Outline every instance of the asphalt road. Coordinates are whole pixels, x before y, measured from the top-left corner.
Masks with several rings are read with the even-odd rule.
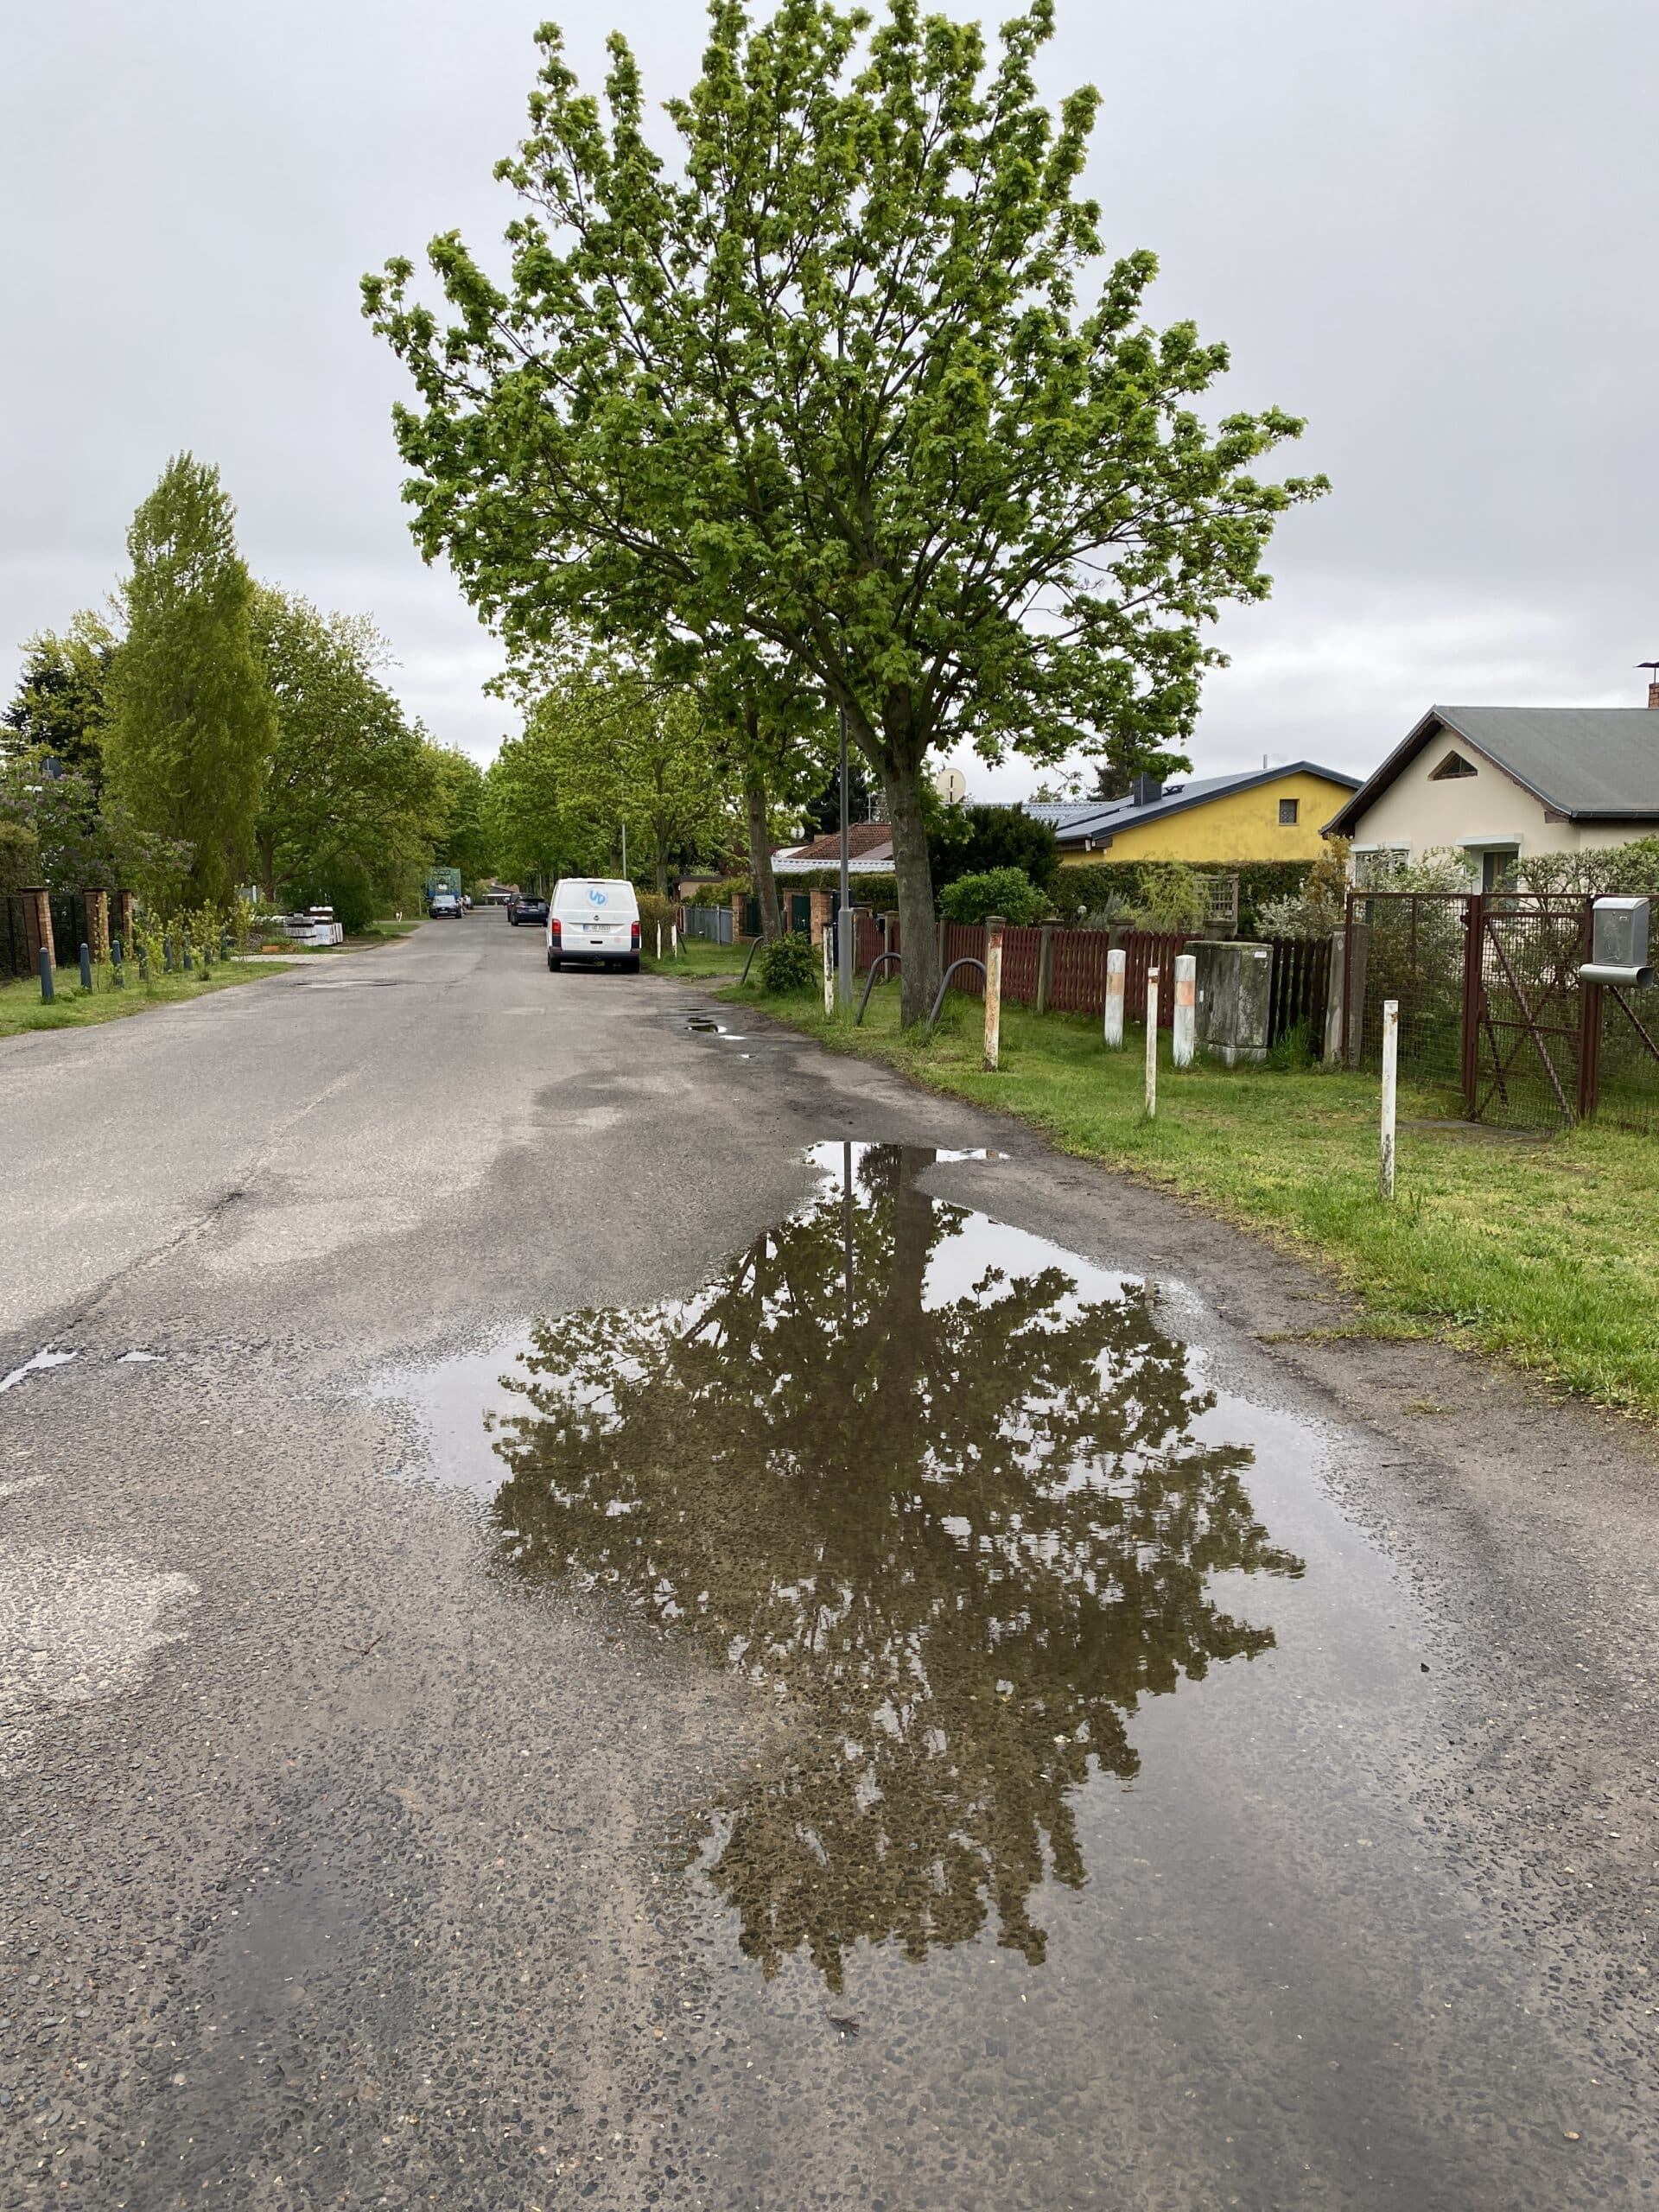
[[[0,2193],[11,2205],[864,2208],[1379,2208],[1471,2212],[1649,2202],[1656,2192],[1656,1473],[1645,1438],[1438,1350],[1341,1338],[1342,1301],[1291,1262],[980,1116],[768,1028],[691,1027],[696,996],[658,979],[546,974],[538,938],[487,913],[179,1008],[0,1045]]]

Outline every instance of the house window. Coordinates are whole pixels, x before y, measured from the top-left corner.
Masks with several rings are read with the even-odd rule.
[[[1355,848],[1352,856],[1353,876],[1357,889],[1382,889],[1409,863],[1410,847],[1378,847]]]
[[[1474,777],[1478,772],[1474,766],[1453,750],[1431,772],[1430,780],[1446,780]]]
[[[1278,820],[1281,826],[1294,826],[1298,823],[1300,802],[1295,798],[1281,798],[1278,803]]]
[[[1482,855],[1482,891],[1488,894],[1502,892],[1510,888],[1518,855],[1514,850],[1488,849]]]

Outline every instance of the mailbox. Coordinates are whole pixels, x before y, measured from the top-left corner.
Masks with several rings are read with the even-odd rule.
[[[1643,897],[1606,897],[1595,899],[1592,911],[1592,959],[1579,969],[1582,981],[1645,988],[1654,983],[1655,971],[1649,961],[1649,899]]]

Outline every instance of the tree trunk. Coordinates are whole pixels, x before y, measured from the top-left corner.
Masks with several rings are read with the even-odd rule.
[[[901,1024],[906,1028],[925,1022],[940,980],[935,911],[923,800],[921,762],[906,745],[902,753],[889,746],[883,748],[882,774],[892,831],[900,927]]]
[[[767,798],[764,777],[759,770],[751,766],[746,772],[744,787],[748,854],[751,876],[760,914],[760,934],[766,943],[773,942],[783,935],[781,911],[772,865]]]

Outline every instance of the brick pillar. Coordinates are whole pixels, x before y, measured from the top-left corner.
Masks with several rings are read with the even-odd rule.
[[[116,903],[114,922],[116,932],[121,938],[124,957],[129,959],[134,958],[135,894],[131,890],[118,890],[115,894]]]
[[[27,888],[20,893],[24,907],[25,940],[31,974],[38,974],[40,951],[45,948],[54,968],[57,961],[48,893],[45,888]]]
[[[747,936],[746,922],[747,895],[740,891],[733,891],[730,899],[733,941],[736,944]]]
[[[813,889],[809,893],[810,910],[810,935],[815,947],[821,944],[825,931],[830,926],[833,895],[827,890]]]
[[[83,893],[86,911],[87,944],[92,959],[95,962],[107,960],[110,950],[110,918],[108,893],[102,889],[87,888]]]

